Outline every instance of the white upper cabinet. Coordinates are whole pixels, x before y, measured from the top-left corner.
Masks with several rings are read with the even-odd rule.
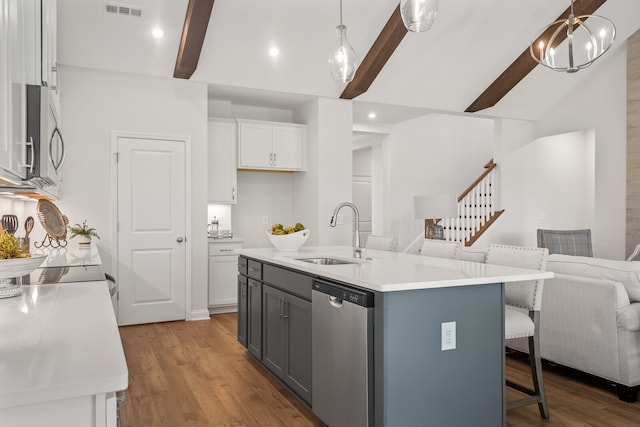
[[[236,165],[237,133],[235,120],[227,119],[210,119],[208,125],[208,201],[218,203],[237,203],[237,172]]]
[[[59,91],[57,65],[57,0],[22,0],[25,5],[26,11],[25,52],[26,80],[28,84],[45,86],[49,88],[49,96],[56,109],[59,113]]]
[[[238,124],[239,129],[238,148],[238,169],[278,170],[293,171],[306,171],[306,151],[307,129],[306,125],[239,119]]]
[[[24,5],[22,0],[0,0],[0,106],[0,166],[3,170],[0,174],[2,178],[19,183],[21,179],[26,178],[26,168],[25,164],[26,156],[26,98],[24,60]]]
[[[10,168],[11,155],[10,150],[11,144],[9,143],[10,139],[9,123],[11,119],[9,115],[10,109],[9,85],[10,72],[9,68],[10,64],[8,59],[10,55],[9,24],[8,8],[9,0],[0,0],[0,166],[4,169]]]
[[[42,2],[42,63],[42,75],[43,85],[48,86],[52,102],[55,106],[58,113],[58,119],[60,122],[60,113],[59,98],[60,96],[57,57],[57,0],[41,0]]]

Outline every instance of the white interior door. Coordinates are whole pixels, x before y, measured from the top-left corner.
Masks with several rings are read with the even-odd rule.
[[[119,324],[123,325],[185,319],[186,245],[186,201],[185,142],[174,140],[117,137],[118,162],[117,173],[117,216],[118,226],[117,237],[119,301],[118,308]]]

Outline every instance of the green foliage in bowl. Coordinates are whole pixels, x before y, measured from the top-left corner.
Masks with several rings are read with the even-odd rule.
[[[305,229],[305,226],[301,223],[297,222],[294,226],[286,227],[279,223],[272,225],[272,235],[279,235],[292,234],[296,232],[301,231]]]

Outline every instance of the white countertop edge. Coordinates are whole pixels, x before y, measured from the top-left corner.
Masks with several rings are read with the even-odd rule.
[[[415,290],[514,282],[553,278],[553,272],[525,269],[466,261],[429,257],[418,255],[372,250],[365,251],[360,259],[353,259],[352,247],[336,246],[302,248],[296,252],[278,252],[272,248],[238,249],[238,253],[261,261],[297,270],[304,273],[355,285],[372,291],[387,292]],[[317,265],[297,260],[305,257],[329,257],[352,260],[355,264],[339,265]]]
[[[244,239],[235,237],[231,238],[216,238],[209,236],[208,237],[208,243],[240,243],[244,242]]]
[[[481,285],[500,283],[505,283],[535,280],[553,278],[553,272],[545,272],[541,274],[526,274],[516,275],[494,276],[478,278],[477,277],[465,279],[439,280],[435,282],[402,282],[384,285],[377,285],[354,279],[345,280],[343,276],[336,275],[329,272],[317,273],[326,278],[344,282],[373,291],[382,292],[388,292],[418,290]]]

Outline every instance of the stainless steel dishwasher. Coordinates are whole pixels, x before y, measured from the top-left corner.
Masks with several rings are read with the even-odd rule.
[[[330,427],[362,427],[373,426],[373,293],[326,281],[314,280],[312,291],[312,411]]]

